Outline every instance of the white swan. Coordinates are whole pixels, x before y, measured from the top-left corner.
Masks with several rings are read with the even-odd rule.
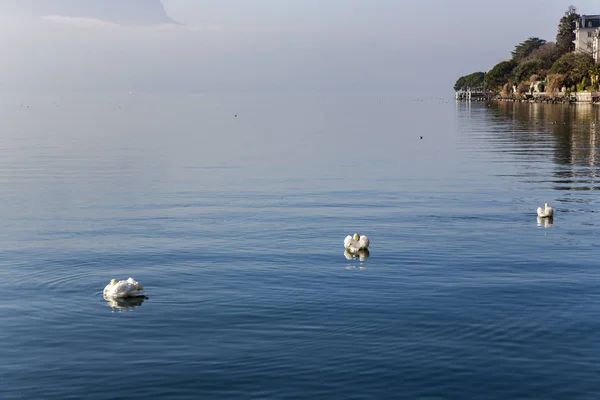
[[[365,235],[360,236],[356,233],[352,236],[348,235],[344,240],[344,245],[345,249],[352,253],[356,253],[360,250],[367,250],[370,243],[369,238]]]
[[[545,218],[552,218],[553,216],[553,209],[547,204],[549,203],[545,203],[545,208],[543,209],[540,207],[538,207],[537,212],[538,217]]]
[[[103,293],[105,298],[110,297],[116,298],[129,297],[144,296],[143,287],[136,281],[130,277],[126,280],[117,281],[116,279],[112,279],[109,283],[104,289]]]

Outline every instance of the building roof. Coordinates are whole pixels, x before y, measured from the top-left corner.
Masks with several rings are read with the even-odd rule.
[[[600,27],[600,15],[582,15],[576,22],[576,27],[579,28],[595,28]]]

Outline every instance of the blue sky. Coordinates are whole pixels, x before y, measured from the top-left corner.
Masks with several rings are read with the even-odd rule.
[[[502,2],[466,0],[250,0],[162,0],[168,14],[186,26],[175,30],[153,27],[123,27],[92,21],[79,21],[55,16],[35,24],[4,24],[0,30],[0,43],[6,51],[0,70],[4,85],[14,89],[20,84],[49,89],[57,87],[117,89],[125,85],[147,90],[321,90],[410,90],[421,89],[448,94],[458,76],[478,70],[486,70],[507,57],[516,44],[533,35],[553,41],[559,19],[570,4],[574,4],[580,13],[600,13],[600,3],[589,0],[574,3],[555,0],[506,0]]]

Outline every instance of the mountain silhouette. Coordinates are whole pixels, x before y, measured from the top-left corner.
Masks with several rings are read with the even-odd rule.
[[[0,5],[0,15],[22,18],[40,18],[46,16],[54,16],[92,18],[113,23],[143,25],[154,24],[177,23],[168,16],[161,0],[1,0]]]

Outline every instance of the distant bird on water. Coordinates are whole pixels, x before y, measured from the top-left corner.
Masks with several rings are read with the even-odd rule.
[[[542,207],[538,207],[537,212],[538,217],[545,218],[552,218],[553,216],[553,210],[549,205],[548,203],[545,203],[545,207],[543,209]]]
[[[365,235],[359,235],[356,233],[352,236],[348,235],[344,241],[344,245],[345,249],[352,253],[356,253],[362,250],[367,250],[370,243],[369,238]]]
[[[113,297],[117,298],[126,297],[131,297],[144,296],[143,287],[136,281],[130,277],[126,280],[117,281],[116,279],[112,279],[109,283],[104,289],[103,293],[105,298],[108,297]]]

